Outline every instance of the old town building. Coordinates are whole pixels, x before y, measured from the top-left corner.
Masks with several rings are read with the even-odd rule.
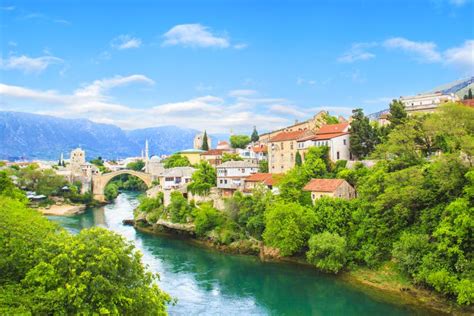
[[[232,196],[236,190],[243,190],[244,182],[245,178],[258,171],[258,165],[250,162],[242,161],[228,161],[218,166],[217,167],[217,186],[220,190],[223,197]]]
[[[351,199],[355,198],[356,193],[354,188],[344,179],[312,179],[302,190],[311,192],[311,198],[314,203],[318,199],[324,196],[336,198]]]

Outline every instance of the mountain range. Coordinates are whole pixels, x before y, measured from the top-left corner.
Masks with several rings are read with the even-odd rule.
[[[148,138],[150,155],[159,155],[168,154],[185,149],[192,148],[194,136],[200,131],[192,129],[169,126],[164,126],[132,130],[124,130],[114,125],[97,123],[84,119],[66,119],[50,116],[19,112],[12,112],[0,111],[0,159],[14,160],[27,159],[59,159],[61,152],[67,158],[71,150],[80,146],[86,151],[87,159],[91,159],[98,156],[113,159],[140,155],[146,141]],[[211,135],[214,142],[218,139],[224,139],[227,135]]]

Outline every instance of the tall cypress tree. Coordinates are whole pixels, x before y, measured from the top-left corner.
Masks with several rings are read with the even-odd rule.
[[[209,150],[208,138],[206,130],[205,129],[202,141],[202,144],[201,149],[207,151]]]
[[[254,126],[253,131],[251,135],[251,141],[253,142],[257,142],[259,140],[259,136],[257,130],[256,131],[256,126]]]
[[[302,164],[302,159],[301,155],[299,151],[296,152],[295,161],[295,165],[297,166],[301,166]]]
[[[473,96],[471,88],[469,88],[468,93],[468,99],[473,99]]]
[[[366,157],[374,150],[375,146],[378,142],[378,137],[375,129],[370,125],[370,121],[364,114],[362,109],[356,109],[352,111],[352,120],[350,130],[350,147],[351,153],[360,159]]]

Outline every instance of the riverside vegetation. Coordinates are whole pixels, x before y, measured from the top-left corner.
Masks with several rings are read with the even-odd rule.
[[[141,262],[141,254],[135,250],[133,245],[122,237],[105,229],[99,228],[86,229],[75,235],[70,234],[35,211],[28,208],[25,194],[15,186],[6,172],[0,172],[0,272],[0,315],[86,314],[139,315],[166,315],[166,304],[171,302],[169,295],[160,290],[156,283],[158,276],[147,271]]]
[[[278,185],[281,194],[275,195],[262,188],[257,188],[252,195],[245,196],[238,192],[226,201],[224,211],[217,211],[211,203],[190,203],[178,192],[172,193],[170,206],[164,208],[162,195],[152,198],[143,198],[135,213],[138,225],[154,225],[160,219],[176,223],[191,225],[197,237],[218,246],[240,252],[257,254],[261,244],[276,248],[280,256],[302,258],[323,272],[334,273],[345,271],[377,271],[389,268],[418,287],[428,289],[440,294],[462,306],[470,306],[474,301],[474,206],[474,171],[472,158],[474,153],[474,109],[456,104],[443,105],[436,113],[408,117],[401,104],[395,101],[390,106],[390,125],[382,127],[371,124],[360,110],[354,110],[351,128],[351,151],[361,159],[368,158],[378,160],[374,167],[368,168],[359,162],[353,169],[347,169],[344,162],[334,163],[328,160],[327,147],[314,147],[306,154],[304,162],[297,165],[283,176]],[[312,178],[337,178],[345,179],[357,189],[358,197],[350,201],[332,198],[321,198],[313,205],[308,192],[302,191],[303,186]],[[206,194],[215,183],[215,171],[205,163],[200,163],[189,188],[193,193]]]

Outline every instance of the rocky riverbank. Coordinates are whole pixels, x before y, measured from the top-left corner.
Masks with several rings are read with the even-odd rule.
[[[430,314],[449,315],[474,315],[474,309],[471,307],[463,308],[430,290],[421,288],[414,285],[398,273],[395,269],[384,266],[378,270],[374,270],[363,268],[342,272],[335,277],[345,281],[374,297],[378,297],[383,300],[399,304],[414,306],[421,309]],[[210,238],[202,239],[196,238],[195,234],[188,228],[182,231],[175,224],[170,226],[169,223],[158,223],[151,225],[148,223],[136,221],[133,226],[139,231],[151,234],[183,239],[192,245],[231,254],[247,255],[258,256],[262,261],[275,262],[303,265],[307,267],[313,267],[302,257],[281,257],[278,250],[270,247],[264,246],[262,242],[246,240],[236,241],[226,245],[218,244]]]

